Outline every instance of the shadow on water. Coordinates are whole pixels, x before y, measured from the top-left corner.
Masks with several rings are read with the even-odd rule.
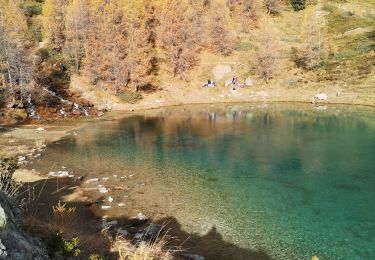
[[[111,243],[104,235],[100,235],[102,219],[99,214],[95,214],[93,209],[97,207],[96,203],[89,202],[83,194],[74,191],[80,185],[80,181],[69,179],[49,179],[35,182],[31,184],[35,187],[35,201],[27,206],[27,211],[24,215],[24,229],[33,235],[39,237],[44,238],[48,236],[48,232],[58,229],[58,225],[55,225],[52,207],[60,201],[66,200],[70,197],[71,202],[67,202],[67,207],[76,207],[76,215],[75,219],[66,221],[68,223],[62,223],[65,238],[79,237],[82,250],[81,259],[87,259],[90,254],[94,253],[102,255],[107,259],[116,259],[116,254],[111,251]],[[172,248],[181,246],[184,251],[180,253],[204,255],[207,259],[223,259],[227,260],[234,259],[239,260],[244,259],[267,260],[272,258],[265,253],[242,248],[225,241],[220,233],[214,228],[204,235],[191,234],[183,230],[177,219],[173,217],[167,217],[154,222],[164,226],[164,230],[171,236],[176,238],[171,240],[168,246]],[[144,230],[146,223],[140,224],[134,224],[134,220],[123,218],[112,218],[109,220],[118,220],[119,227],[127,229],[131,235]],[[179,255],[174,259],[182,259]]]

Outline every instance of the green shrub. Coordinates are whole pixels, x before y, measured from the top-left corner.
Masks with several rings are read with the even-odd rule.
[[[104,257],[103,257],[98,254],[92,254],[89,256],[89,260],[104,260]]]
[[[57,254],[61,254],[64,258],[75,257],[77,257],[81,252],[80,248],[79,247],[79,239],[77,238],[73,238],[72,240],[68,240],[64,239],[62,232],[58,231],[53,233],[47,238],[46,243],[47,249],[50,256],[50,257],[54,258]]]
[[[134,104],[143,99],[143,97],[141,93],[140,92],[136,92],[127,90],[123,91],[121,91],[118,95],[118,96],[122,102]]]
[[[21,7],[22,8],[25,15],[30,17],[36,15],[40,15],[42,12],[42,3],[38,2],[26,2],[22,4]]]
[[[299,11],[305,9],[305,0],[291,0],[291,3],[295,11]]]
[[[42,30],[40,26],[31,26],[31,28],[30,28],[32,36],[35,42],[42,42],[43,40]]]

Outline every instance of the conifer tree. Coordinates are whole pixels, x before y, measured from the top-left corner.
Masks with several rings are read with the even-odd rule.
[[[210,25],[210,44],[212,48],[221,54],[227,56],[233,51],[235,42],[234,35],[231,35],[228,26],[230,22],[229,19],[229,14],[226,13],[226,7],[219,2],[213,8],[211,17],[213,17],[212,21]]]
[[[14,1],[0,0],[0,73],[2,74],[5,87],[9,88],[9,92],[11,101],[9,106],[14,106],[17,98],[20,98],[20,104],[22,105],[24,99],[31,93],[33,85],[33,66],[30,54],[31,40],[29,36],[26,19],[19,6],[20,2],[17,0]]]
[[[171,0],[166,0],[161,7],[161,11],[159,33],[159,45],[164,50],[164,54],[166,58],[166,62],[171,70],[174,76],[178,75],[183,79],[187,79],[185,74],[188,69],[195,65],[196,61],[196,55],[197,43],[195,29],[192,22],[191,10],[186,0],[179,1]]]
[[[277,74],[277,71],[279,66],[278,59],[278,55],[279,45],[276,34],[268,20],[263,23],[263,27],[261,31],[260,41],[254,54],[253,58],[253,62],[255,70],[260,77],[265,80],[266,83]]]
[[[65,33],[64,35],[65,27],[65,18],[66,6],[69,0],[45,0],[43,7],[43,14],[44,18],[43,25],[44,30],[43,30],[45,38],[51,46],[53,48],[58,50],[62,50],[65,40]]]
[[[84,0],[72,0],[67,7],[66,11],[65,26],[65,37],[66,39],[64,51],[71,55],[74,61],[76,71],[78,71],[81,65],[81,61],[85,54],[85,49],[84,47],[87,40],[88,28],[88,12],[87,7],[88,3]]]

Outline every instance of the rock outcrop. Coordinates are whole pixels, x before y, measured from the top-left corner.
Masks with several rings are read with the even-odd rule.
[[[21,212],[16,202],[12,199],[8,197],[2,192],[0,190],[0,259],[19,260],[40,260],[49,259],[48,255],[40,242],[34,239],[28,235],[20,229],[21,217]]]

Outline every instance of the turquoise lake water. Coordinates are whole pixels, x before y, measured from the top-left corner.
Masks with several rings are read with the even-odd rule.
[[[151,199],[158,193],[167,213],[176,217],[188,231],[205,234],[212,226],[229,242],[239,247],[263,251],[273,259],[309,259],[316,254],[321,259],[375,259],[375,111],[371,109],[333,106],[315,108],[309,105],[257,105],[233,104],[229,105],[200,105],[154,110],[114,120],[91,124],[63,141],[50,145],[42,159],[31,166],[40,169],[50,169],[52,164],[60,163],[83,175],[100,176],[142,171],[142,177],[156,180],[145,185],[152,195],[146,198]],[[169,200],[170,194],[175,194],[175,198]],[[158,188],[159,193],[151,191]]]

